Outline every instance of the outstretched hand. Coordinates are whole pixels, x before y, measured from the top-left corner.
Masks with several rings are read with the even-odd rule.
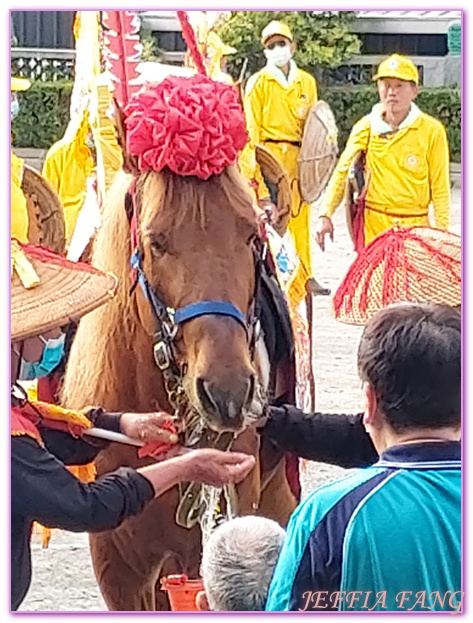
[[[277,215],[277,206],[268,198],[264,199],[258,200],[258,206],[264,214],[266,218],[267,222],[272,223]]]
[[[254,456],[236,452],[225,452],[214,449],[199,449],[188,453],[185,457],[180,457],[187,462],[186,470],[189,481],[197,482],[216,487],[221,487],[226,484],[231,483],[237,483],[244,479],[255,465],[255,458]]]
[[[178,440],[177,435],[172,430],[172,418],[166,413],[160,412],[145,414],[123,413],[120,420],[120,425],[124,434],[134,439],[141,441],[145,444],[152,442],[159,442],[171,445],[175,445]]]
[[[322,251],[325,251],[325,235],[329,235],[332,243],[334,239],[334,229],[333,224],[330,218],[325,216],[321,216],[318,220],[316,231],[316,240],[318,244]]]

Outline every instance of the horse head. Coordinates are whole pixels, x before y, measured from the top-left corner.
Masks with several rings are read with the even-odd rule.
[[[224,172],[205,181],[192,177],[181,177],[169,171],[145,173],[140,176],[136,189],[136,200],[139,207],[138,222],[143,276],[163,306],[176,310],[172,349],[188,399],[210,428],[216,431],[240,431],[246,423],[245,418],[255,395],[256,381],[250,346],[253,329],[251,319],[254,304],[257,268],[254,244],[258,237],[258,229],[251,196],[237,170],[229,166]],[[140,317],[151,334],[152,322],[159,322],[157,318],[151,319],[152,305],[138,288],[136,294]],[[180,321],[179,311],[184,319]]]

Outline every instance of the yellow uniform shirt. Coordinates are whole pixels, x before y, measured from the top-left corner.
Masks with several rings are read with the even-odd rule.
[[[87,134],[91,126],[88,112],[83,118],[79,127],[72,140],[61,139],[52,146],[48,152],[43,167],[42,174],[51,184],[58,194],[63,205],[66,225],[66,239],[69,244],[73,235],[79,214],[85,200],[87,191],[87,180],[95,168],[94,158],[86,144]],[[115,176],[122,166],[122,151],[117,142],[115,126],[112,120],[108,117],[107,110],[110,104],[110,94],[106,86],[101,85],[97,86],[98,108],[97,119],[92,128],[93,135],[97,150],[101,155],[105,178],[105,187],[101,191],[106,192],[112,183]]]
[[[243,175],[250,181],[256,179],[260,185],[258,194],[260,198],[269,197],[269,193],[262,179],[261,173],[255,159],[255,146],[268,140],[273,141],[287,141],[291,143],[301,143],[304,127],[309,110],[317,100],[317,87],[315,79],[308,73],[300,69],[291,60],[289,76],[286,78],[281,70],[273,66],[268,65],[249,79],[245,92],[244,107],[247,127],[250,137],[250,142],[241,155],[240,164]]]
[[[87,178],[91,175],[94,165],[94,161],[89,149],[85,144],[86,135],[89,127],[87,118],[85,117],[72,141],[68,141],[63,138],[54,144],[48,152],[43,167],[42,174],[50,183],[58,194],[63,205],[66,228],[66,241],[69,243],[73,234],[78,216],[86,196],[87,184]]]
[[[22,190],[22,178],[24,161],[13,153],[11,153],[11,236],[16,238],[23,243],[28,243],[28,232],[29,222],[26,198]]]
[[[403,124],[396,133],[382,134],[375,132],[376,116],[380,116],[380,105],[376,105],[371,114],[356,123],[329,183],[321,215],[331,217],[343,199],[349,169],[355,155],[360,150],[366,151],[366,167],[371,172],[367,191],[365,221],[370,230],[366,244],[401,219],[401,224],[406,225],[428,224],[427,213],[430,202],[434,206],[436,226],[447,230],[450,222],[450,199],[449,152],[446,131],[440,121],[420,111],[415,105],[411,105],[410,122]]]

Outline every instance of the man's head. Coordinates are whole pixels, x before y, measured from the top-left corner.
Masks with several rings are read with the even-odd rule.
[[[205,591],[198,596],[197,604],[200,610],[225,611],[264,611],[269,586],[285,535],[284,529],[271,519],[255,516],[245,516],[230,521],[218,527],[204,546],[201,570]]]
[[[207,54],[214,68],[218,67],[219,70],[223,70],[226,65],[227,56],[237,53],[237,49],[226,44],[225,44],[215,32],[211,31],[208,35],[207,42]]]
[[[26,91],[31,85],[30,81],[23,78],[11,77],[11,119],[13,119],[17,116],[19,111],[19,107],[18,92]]]
[[[295,50],[295,45],[292,33],[290,29],[286,24],[272,20],[265,28],[262,33],[262,37],[261,41],[265,49],[265,56],[269,62],[279,67],[283,67],[288,64]]]
[[[379,66],[378,71],[373,79],[377,81],[378,92],[381,100],[385,107],[394,114],[407,114],[411,104],[418,94],[419,75],[416,66],[407,58],[398,54],[394,54],[382,62]]]
[[[404,303],[390,306],[377,313],[367,324],[361,339],[358,352],[358,365],[360,377],[365,383],[366,407],[364,424],[379,452],[386,448],[386,433],[391,438],[414,431],[418,432],[448,430],[459,431],[461,420],[461,318],[457,311],[447,305]]]

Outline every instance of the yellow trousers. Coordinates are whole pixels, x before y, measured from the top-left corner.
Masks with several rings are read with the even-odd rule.
[[[298,160],[300,148],[290,143],[281,143],[265,142],[264,147],[270,151],[281,163],[284,167],[288,176],[292,195],[292,214],[288,228],[294,240],[294,245],[300,261],[297,269],[288,286],[288,294],[292,308],[295,310],[306,296],[305,284],[312,275],[312,267],[310,247],[310,205],[302,201],[299,191],[298,180]]]
[[[376,237],[397,225],[402,227],[429,226],[429,222],[428,215],[424,214],[419,216],[410,216],[406,217],[394,216],[390,216],[367,208],[364,212],[364,226],[365,246],[371,243]]]

